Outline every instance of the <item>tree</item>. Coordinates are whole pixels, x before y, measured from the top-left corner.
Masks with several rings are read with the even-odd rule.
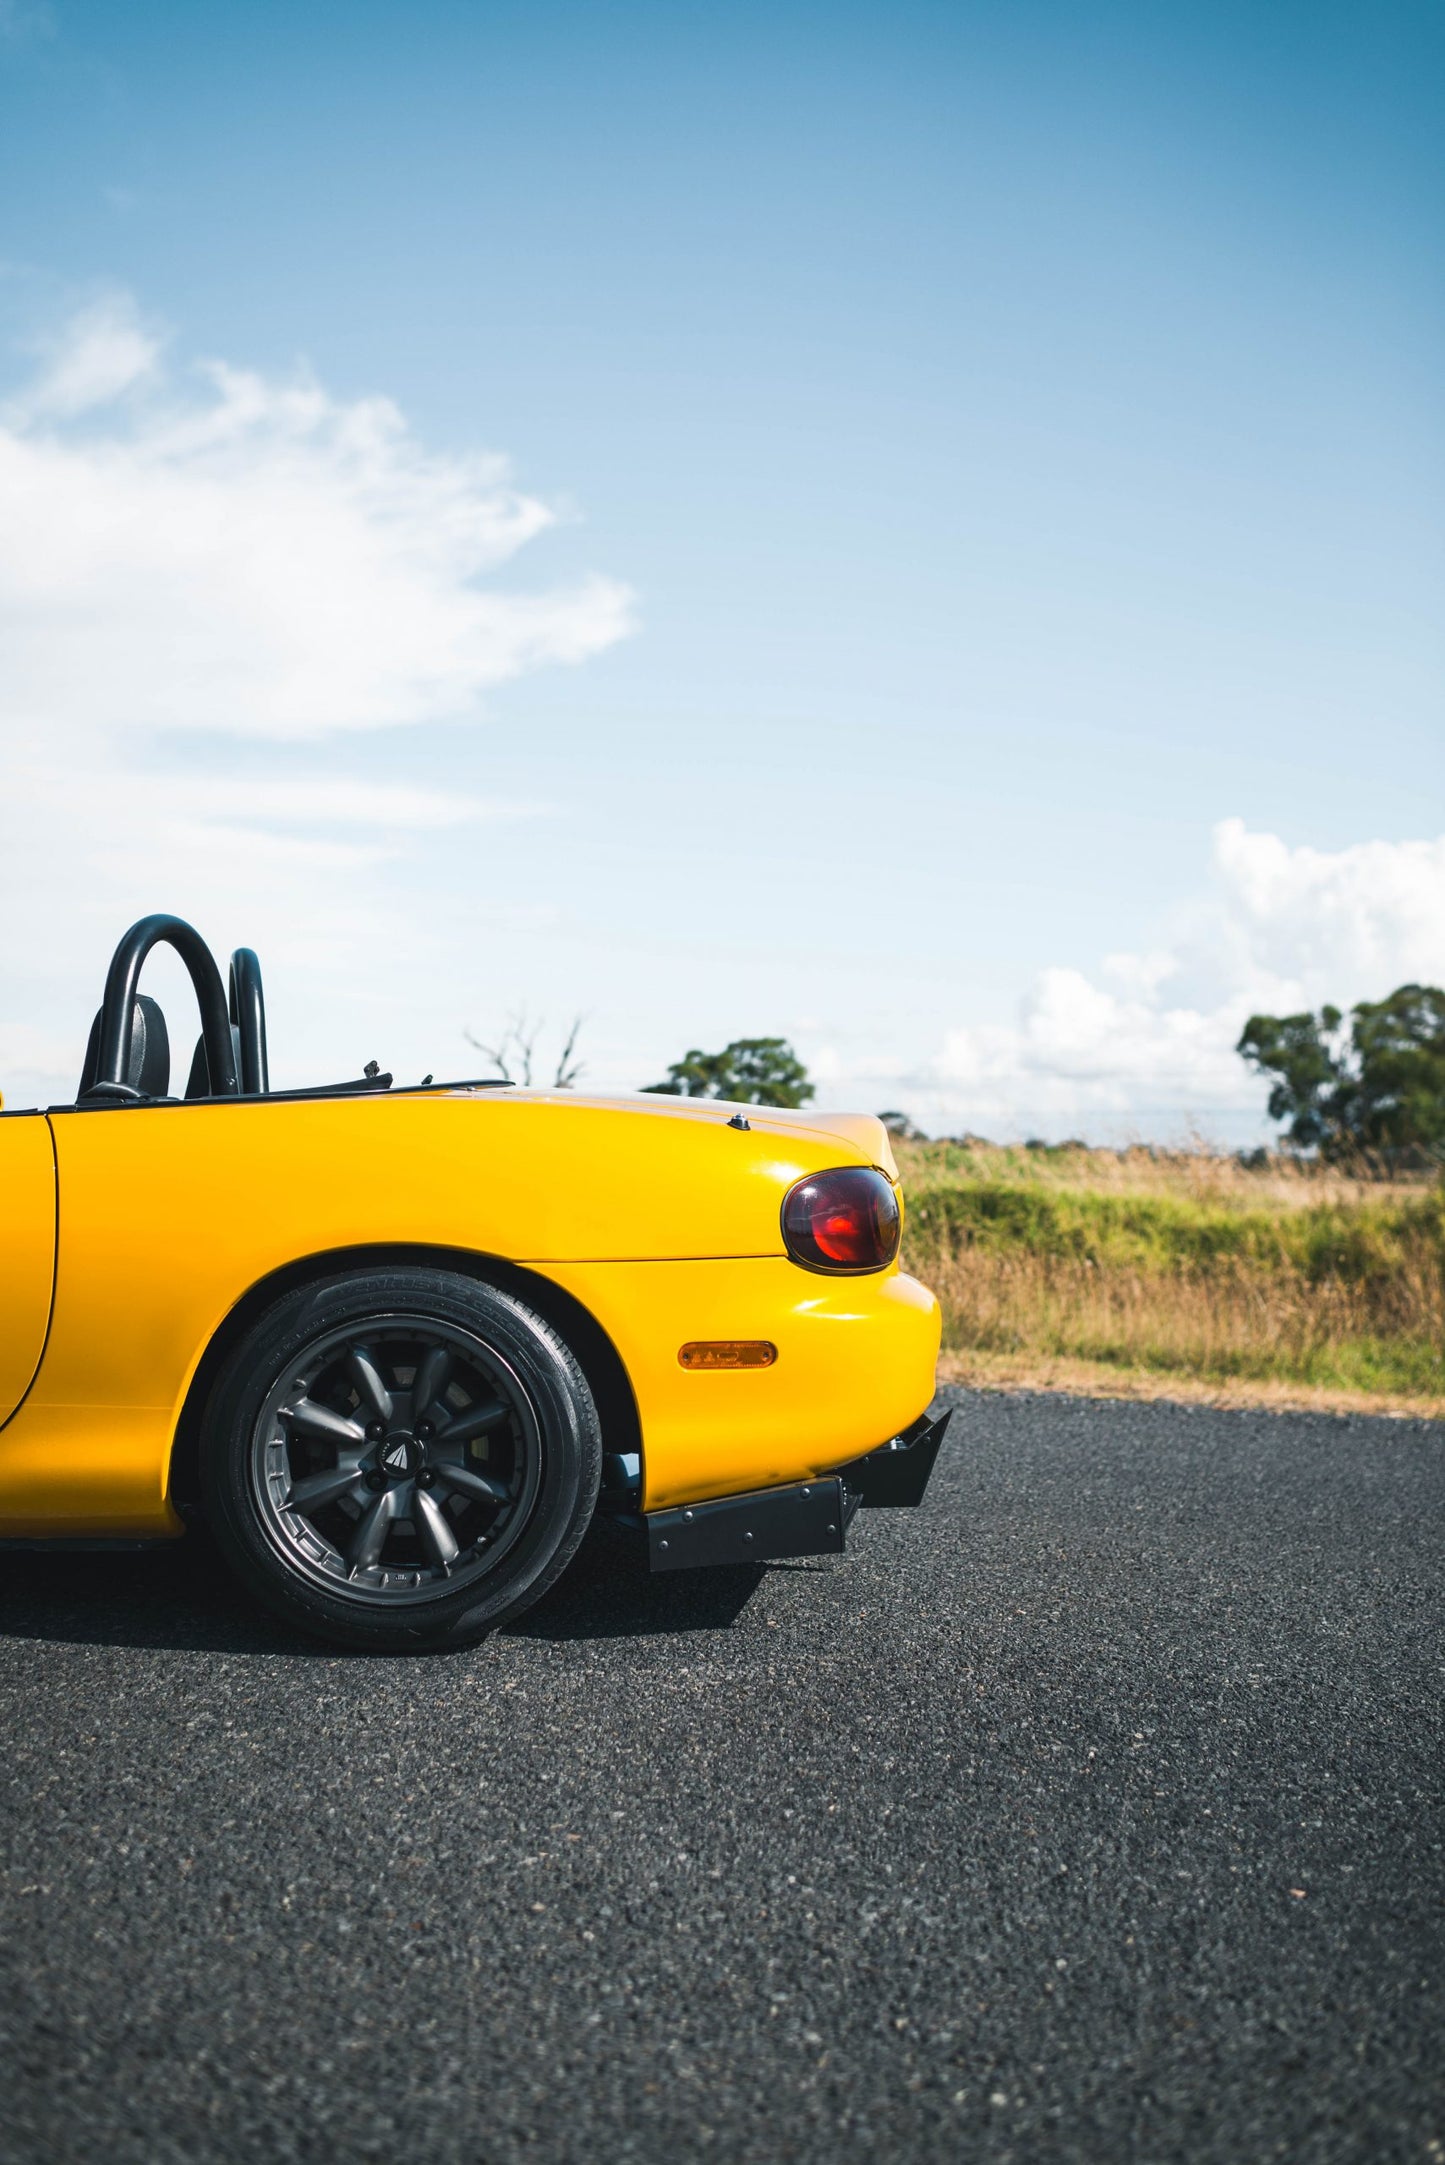
[[[1235,1049],[1257,1072],[1273,1078],[1267,1107],[1269,1119],[1286,1124],[1286,1138],[1297,1150],[1323,1149],[1343,1128],[1339,1096],[1344,1077],[1338,1035],[1342,1018],[1339,1009],[1326,1004],[1317,1015],[1307,1012],[1281,1017],[1254,1015],[1246,1024]]]
[[[1411,984],[1400,987],[1383,1002],[1358,1004],[1353,1011],[1353,1046],[1358,1066],[1354,1124],[1361,1139],[1372,1146],[1401,1151],[1425,1150],[1437,1155],[1445,1153],[1445,990]]]
[[[467,1042],[485,1055],[503,1080],[531,1088],[537,1042],[544,1022],[532,1022],[523,1008],[511,1016],[496,1045],[488,1045],[467,1028],[462,1031]],[[551,1088],[568,1089],[574,1087],[583,1070],[583,1064],[576,1056],[576,1047],[583,1019],[580,1015],[574,1019],[557,1060]]]
[[[721,1052],[708,1054],[694,1048],[668,1069],[668,1080],[646,1087],[651,1093],[724,1099],[743,1103],[798,1108],[816,1094],[805,1069],[786,1040],[778,1038],[732,1040]]]
[[[1332,1006],[1284,1017],[1251,1016],[1236,1048],[1256,1072],[1272,1077],[1268,1116],[1284,1124],[1289,1144],[1334,1160],[1362,1150],[1398,1155],[1445,1155],[1445,990],[1407,983],[1380,1002],[1356,1004],[1346,1032],[1340,1010]]]
[[[879,1113],[878,1117],[888,1132],[894,1139],[906,1141],[921,1141],[927,1139],[924,1131],[915,1124],[911,1117],[901,1110],[886,1110]]]

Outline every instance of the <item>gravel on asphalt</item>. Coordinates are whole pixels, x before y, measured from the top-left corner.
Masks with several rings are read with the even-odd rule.
[[[0,1555],[0,2157],[10,2162],[340,2161],[895,2160],[1445,2160],[1442,1522],[1445,1428],[1432,1424],[954,1392],[954,1430],[922,1510],[861,1515],[847,1558],[650,1580],[627,1545],[597,1535],[545,1606],[471,1653],[409,1660],[346,1657],[293,1640],[247,1607],[202,1547],[138,1555]]]

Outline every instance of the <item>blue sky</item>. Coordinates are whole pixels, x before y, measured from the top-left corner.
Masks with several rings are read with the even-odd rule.
[[[459,673],[450,705],[405,696],[289,727],[237,705],[222,728],[116,713],[102,755],[48,689],[87,647],[95,592],[37,603],[18,573],[0,608],[37,648],[0,753],[28,773],[38,744],[119,778],[232,791],[243,812],[203,816],[258,838],[253,909],[242,869],[209,889],[196,860],[154,835],[137,852],[223,948],[266,928],[273,1008],[306,1075],[358,1053],[447,1070],[521,1002],[557,1023],[581,1008],[593,1081],[641,1083],[689,1044],[775,1030],[795,1036],[835,1103],[905,1103],[938,1129],[1254,1134],[1259,1101],[1228,1049],[1251,1004],[1379,995],[1401,976],[1444,974],[1441,711],[1444,18],[1437,7],[949,7],[27,6],[0,8],[0,293],[17,430],[71,464],[131,442],[150,400],[191,401],[208,357],[279,387],[306,370],[338,413],[375,394],[394,402],[417,456],[445,464],[493,450],[553,523],[473,576],[518,602],[598,576],[632,599],[516,666]],[[136,882],[53,802],[42,871],[12,869],[6,911],[77,883],[96,910],[58,914],[46,970],[13,943],[0,959],[6,1021],[34,1012],[40,1035],[0,1047],[6,1094],[64,1072]],[[487,806],[473,821],[397,817],[362,864],[327,860],[346,806],[318,795],[302,849],[264,791],[337,782]],[[130,328],[158,357],[106,399],[24,405],[26,380],[60,367],[76,320]],[[287,961],[287,922],[343,903],[360,881],[373,932]],[[36,643],[68,611],[64,668]]]

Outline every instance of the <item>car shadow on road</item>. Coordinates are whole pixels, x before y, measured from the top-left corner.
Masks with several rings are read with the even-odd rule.
[[[503,1635],[558,1641],[723,1630],[734,1624],[766,1576],[766,1565],[746,1565],[655,1575],[649,1571],[643,1543],[603,1524],[591,1531],[568,1570],[545,1599],[506,1628]]]
[[[161,1548],[129,1551],[34,1550],[0,1552],[0,1639],[197,1652],[282,1655],[316,1651],[315,1647],[250,1602],[204,1539],[188,1538]]]
[[[243,1593],[206,1539],[193,1536],[162,1548],[129,1551],[21,1550],[0,1552],[0,1640],[266,1656],[315,1656],[328,1650],[272,1619]],[[610,1528],[591,1533],[568,1571],[538,1606],[502,1630],[500,1636],[565,1641],[726,1629],[735,1623],[765,1576],[765,1566],[744,1566],[653,1577],[641,1548]]]

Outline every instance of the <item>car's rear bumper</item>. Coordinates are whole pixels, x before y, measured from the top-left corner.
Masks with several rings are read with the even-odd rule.
[[[641,1433],[642,1509],[654,1511],[825,1479],[914,1422],[933,1397],[940,1326],[938,1304],[928,1289],[895,1268],[874,1274],[832,1277],[808,1271],[782,1257],[545,1265],[545,1273],[583,1303],[617,1348],[634,1391]],[[767,1339],[778,1351],[772,1366],[738,1371],[692,1371],[679,1365],[679,1348],[689,1340]]]
[[[921,1503],[951,1416],[947,1413],[930,1423],[926,1414],[890,1442],[825,1478],[742,1495],[732,1495],[644,1514],[650,1567],[657,1572],[843,1552],[850,1522],[860,1507],[912,1507]]]

